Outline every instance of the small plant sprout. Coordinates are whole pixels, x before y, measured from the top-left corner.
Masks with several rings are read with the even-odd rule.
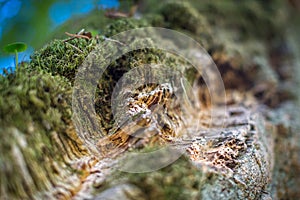
[[[4,47],[4,51],[7,53],[15,53],[15,61],[16,69],[18,69],[18,53],[21,52],[25,51],[27,49],[27,45],[25,43],[21,42],[14,42],[16,43],[11,43],[7,45]]]

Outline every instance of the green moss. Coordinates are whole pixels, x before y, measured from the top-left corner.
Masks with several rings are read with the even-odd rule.
[[[66,130],[71,121],[71,109],[70,105],[71,99],[71,88],[70,84],[64,77],[52,75],[39,70],[31,71],[26,70],[28,64],[24,62],[15,73],[0,77],[0,138],[1,136],[0,145],[0,171],[1,179],[0,184],[9,197],[32,199],[35,192],[48,187],[51,181],[55,180],[51,160],[58,162],[62,162],[64,156],[59,152],[59,148],[52,139],[53,133],[59,133],[61,137],[67,137]],[[61,171],[62,175],[65,172]]]
[[[130,18],[125,18],[127,19],[122,19],[118,20],[113,23],[109,24],[104,30],[103,33],[106,37],[110,37],[122,32],[129,30],[138,28],[145,27],[149,26],[149,25],[146,20],[142,20]]]
[[[74,151],[81,144],[67,133],[67,129],[74,128],[71,122],[71,101],[72,83],[78,68],[87,56],[101,41],[96,39],[87,40],[78,38],[70,41],[54,40],[33,54],[31,64],[25,64],[15,73],[0,78],[0,178],[1,192],[5,191],[8,197],[31,199],[34,194],[49,187],[76,172],[69,167],[62,167],[66,162],[63,158],[68,150],[62,151],[59,145],[64,145]],[[60,31],[60,37],[65,38],[64,32],[66,31],[74,33],[85,27],[98,31],[103,35],[102,39],[113,36],[124,31],[147,26],[161,26],[182,31],[194,37],[209,49],[219,48],[211,45],[210,39],[219,40],[228,53],[237,51],[237,54],[253,55],[246,42],[237,43],[241,36],[256,38],[260,36],[266,37],[273,33],[282,32],[279,21],[283,19],[279,12],[275,11],[279,4],[277,0],[270,5],[260,1],[238,2],[234,0],[224,2],[203,0],[201,4],[197,1],[170,2],[165,3],[160,7],[161,0],[146,1],[144,5],[153,4],[148,7],[149,13],[145,16],[146,20],[128,19],[115,20],[104,18],[103,11],[99,13],[93,11],[93,16],[86,20],[82,19],[71,22],[64,27],[64,31]],[[116,60],[111,62],[97,86],[95,101],[95,110],[100,117],[103,128],[108,131],[115,126],[111,109],[111,95],[117,82],[131,70],[147,64],[161,64],[162,70],[155,75],[163,78],[167,69],[180,72],[192,83],[196,77],[195,69],[179,57],[160,50],[149,48],[145,48],[126,53]],[[201,187],[209,185],[210,178],[190,163],[183,157],[175,163],[165,168],[155,172],[144,174],[120,174],[124,179],[142,189],[150,199],[199,199]],[[224,29],[234,29],[232,38],[225,37],[223,29],[218,29],[221,35],[210,33],[210,27],[219,27],[221,24]],[[151,46],[153,42],[148,38],[138,40],[131,36],[131,43],[124,48],[137,46],[142,43]],[[127,74],[128,79],[132,85],[142,80]],[[111,53],[109,48],[102,54],[96,56],[103,60]],[[225,45],[228,43],[241,46],[231,48]],[[20,161],[24,161],[27,168],[20,168]],[[53,166],[55,162],[60,162],[58,171]],[[29,176],[24,175],[24,170],[30,174]],[[240,61],[245,64],[245,57]],[[71,153],[69,160],[74,160]],[[262,30],[256,27],[265,27]],[[77,147],[72,146],[72,141]],[[152,11],[159,7],[158,11]],[[205,18],[209,19],[209,25]],[[243,51],[240,47],[246,47]],[[262,61],[268,60],[263,57]],[[66,168],[69,173],[65,174]],[[113,23],[107,25],[108,21]],[[235,83],[231,78],[230,82]],[[220,38],[224,38],[223,42]]]
[[[31,62],[29,68],[34,70],[38,68],[53,75],[60,75],[65,77],[72,81],[75,76],[77,68],[81,65],[84,59],[94,48],[97,42],[96,39],[87,40],[85,39],[79,39],[77,38],[67,42],[60,40],[55,40],[51,42],[38,51],[35,52],[31,57]]]
[[[164,168],[157,171],[146,173],[122,173],[118,174],[117,173],[112,177],[117,180],[111,182],[113,183],[111,184],[123,182],[134,184],[143,191],[143,192],[149,199],[166,200],[181,199],[179,200],[199,199],[200,195],[199,191],[204,183],[204,174],[199,169],[189,162],[186,158],[182,157],[174,163]]]
[[[150,23],[148,24],[150,24],[155,27],[164,27],[165,24],[163,15],[162,15],[158,13],[150,13],[152,14],[148,14],[143,17]]]
[[[177,30],[189,36],[194,39],[207,49],[211,48],[213,44],[213,34],[211,30],[211,26],[207,23],[207,19],[196,10],[192,4],[188,1],[169,1],[166,3],[162,4],[162,6],[158,9],[158,13],[153,14],[149,14],[149,20],[154,26],[158,25],[175,30]]]
[[[0,77],[0,91],[1,95],[0,99],[1,115],[0,113],[1,121],[0,123],[2,127],[9,126],[14,126],[23,131],[27,130],[26,124],[32,121],[38,121],[45,118],[47,115],[51,115],[56,112],[64,111],[64,113],[61,113],[61,118],[65,120],[70,119],[70,111],[65,111],[65,109],[70,101],[69,93],[71,88],[68,82],[63,78],[59,76],[52,76],[41,71],[33,71],[29,72],[25,69],[28,64],[24,63],[21,67],[23,68],[15,74],[11,74],[7,77]],[[49,112],[51,108],[58,110]],[[36,124],[42,125],[42,123],[38,123]],[[49,117],[53,120],[55,118]]]
[[[198,34],[206,30],[203,29],[207,28],[205,18],[199,14],[197,10],[192,7],[188,2],[169,2],[165,4],[164,4],[160,11],[160,12],[163,16],[165,21],[166,24],[167,22],[167,27],[174,28],[178,28],[189,31],[195,34]]]

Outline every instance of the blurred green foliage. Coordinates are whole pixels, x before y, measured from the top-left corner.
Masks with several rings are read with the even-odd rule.
[[[48,11],[51,5],[58,0],[37,1],[39,0],[29,0],[25,2],[22,2],[22,6],[18,14],[12,18],[7,21],[7,26],[3,27],[4,31],[0,42],[0,46],[4,46],[9,43],[17,41],[24,41],[34,47],[38,47],[41,46],[45,39],[45,38],[49,33],[51,26],[51,20],[49,17],[49,13]]]

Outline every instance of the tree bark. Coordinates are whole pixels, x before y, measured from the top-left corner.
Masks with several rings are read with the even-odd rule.
[[[254,1],[235,6],[235,0],[226,3],[203,1],[200,5],[191,0],[182,3],[174,2],[164,3],[160,8],[155,2],[143,1],[139,3],[139,10],[142,14],[142,19],[118,19],[102,30],[103,35],[89,39],[77,38],[66,42],[62,40],[54,40],[41,49],[35,52],[30,63],[23,63],[16,72],[1,77],[0,96],[0,178],[0,199],[173,199],[300,199],[300,193],[297,187],[300,183],[300,164],[299,151],[300,145],[298,104],[299,90],[297,86],[299,79],[299,49],[295,35],[297,30],[284,31],[283,24],[288,28],[293,26],[285,23],[289,20],[289,16],[282,16],[275,8],[286,6],[283,2],[269,3]],[[79,130],[72,106],[77,69],[98,44],[103,42],[116,33],[145,26],[162,26],[187,33],[204,46],[215,62],[224,82],[227,98],[224,103],[227,107],[226,112],[222,112],[224,105],[210,105],[209,92],[203,81],[201,74],[196,74],[189,63],[173,55],[154,49],[136,50],[125,55],[110,64],[102,79],[98,82],[94,101],[96,113],[91,113],[83,95],[77,105],[93,120],[84,121],[85,126],[93,129]],[[121,77],[129,71],[136,68],[143,70],[140,66],[152,63],[161,64],[163,60],[164,65],[175,71],[180,69],[187,78],[197,96],[192,103],[193,109],[183,106],[183,111],[176,109],[179,104],[178,100],[172,100],[172,87],[152,84],[146,85],[128,93],[120,93],[118,97],[132,101],[131,105],[149,111],[154,121],[149,122],[137,115],[137,123],[126,123],[122,129],[118,128],[118,121],[113,121],[113,113],[111,103],[113,91]],[[170,166],[150,173],[131,174],[118,171],[118,164],[130,152],[150,149],[170,143],[184,152],[183,156]],[[148,134],[152,133],[151,125],[157,123],[158,130],[154,136],[141,139],[134,136],[141,130],[141,123],[146,129]],[[183,127],[190,132],[189,137],[179,137]],[[117,116],[120,121],[131,113],[127,111]],[[137,77],[129,77],[133,84],[142,81]],[[101,55],[104,60],[109,53],[109,49]],[[209,127],[208,123],[213,113],[214,119]],[[155,104],[161,104],[161,108],[155,109]],[[225,118],[224,124],[220,127],[220,121]],[[128,46],[146,41],[136,41]],[[163,119],[164,114],[170,117]],[[93,121],[100,124],[94,126]],[[82,133],[87,130],[90,134]]]

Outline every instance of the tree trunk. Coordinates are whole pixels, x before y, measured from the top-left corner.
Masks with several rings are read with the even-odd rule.
[[[101,30],[102,34],[88,39],[79,36],[71,40],[54,40],[35,52],[30,63],[22,63],[16,72],[1,77],[0,121],[0,199],[188,199],[300,199],[300,193],[297,187],[300,183],[300,164],[299,151],[300,145],[298,104],[299,90],[297,86],[299,79],[299,43],[292,25],[287,23],[290,17],[281,13],[292,8],[280,1],[270,3],[258,1],[244,2],[237,6],[235,0],[226,3],[205,1],[201,3],[192,0],[183,2],[171,2],[160,4],[155,1],[140,1],[137,8],[142,15],[142,19],[127,18],[117,19]],[[148,26],[159,26],[180,31],[192,37],[205,48],[215,63],[225,85],[226,99],[222,102],[212,102],[210,88],[205,83],[203,73],[195,70],[191,63],[170,52],[152,48],[136,49],[126,53],[112,62],[108,58],[114,50],[109,44],[115,44],[120,48],[133,48],[140,45],[154,45],[148,31],[145,40],[130,38],[131,44],[111,37],[123,31]],[[157,156],[149,162],[136,160],[126,168],[126,160],[131,153],[152,152],[166,145],[176,149],[167,155]],[[102,68],[96,68],[83,78],[90,81],[81,84],[79,67],[90,69],[93,63],[90,59],[94,54],[97,62],[110,62],[99,81],[92,80]],[[179,151],[181,155],[166,167],[147,173],[125,173],[133,169],[150,169],[153,163],[157,166],[163,158],[176,156]],[[157,71],[150,71],[156,75],[143,79],[141,74],[148,74],[149,65],[159,66]],[[181,45],[179,40],[175,42],[163,40],[164,45],[177,47]],[[181,87],[182,98],[176,96],[176,90]],[[98,44],[108,44],[104,49],[97,50]],[[186,49],[187,55],[194,53],[194,49]],[[181,79],[176,79],[179,74],[186,78],[185,82]],[[81,26],[92,26],[92,22]],[[131,89],[134,84],[140,86]]]

